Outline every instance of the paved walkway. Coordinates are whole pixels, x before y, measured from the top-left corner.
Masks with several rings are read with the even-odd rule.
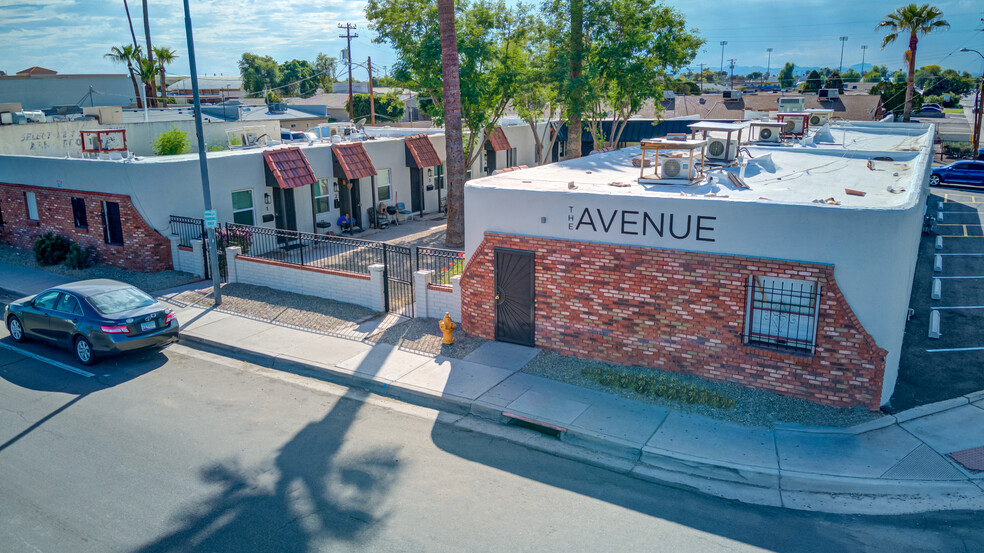
[[[10,265],[0,264],[0,290],[6,290],[12,295],[19,297],[36,294],[48,288],[74,281],[75,279],[39,270]]]
[[[779,424],[772,428],[752,428],[658,407],[522,373],[520,369],[535,356],[538,350],[489,341],[462,359],[428,355],[364,341],[381,320],[355,324],[350,335],[329,335],[182,304],[173,304],[182,326],[181,339],[238,359],[361,388],[417,404],[467,416],[459,423],[489,433],[488,421],[531,424],[560,439],[549,440],[532,431],[519,440],[514,432],[503,434],[528,446],[653,481],[700,490],[706,493],[750,503],[839,513],[894,514],[941,510],[984,510],[984,472],[969,471],[948,455],[984,445],[984,391],[902,412],[848,429],[818,428]],[[24,273],[0,271],[0,288],[17,290]],[[984,448],[977,451],[978,463],[984,458]],[[19,279],[9,283],[3,275]]]

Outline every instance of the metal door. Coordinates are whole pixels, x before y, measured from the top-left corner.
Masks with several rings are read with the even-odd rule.
[[[529,251],[496,248],[494,252],[495,264],[494,268],[495,326],[495,340],[529,346],[534,346],[535,340],[534,311],[534,274],[535,258],[533,252]]]
[[[410,169],[411,210],[422,215],[424,207],[423,194],[423,182],[422,169]]]
[[[384,292],[385,309],[389,312],[396,313],[408,317],[414,317],[414,297],[413,280],[414,268],[413,264],[414,258],[410,247],[382,243],[384,267],[384,277],[385,281]]]

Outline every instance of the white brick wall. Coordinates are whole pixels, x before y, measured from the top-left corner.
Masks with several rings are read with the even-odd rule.
[[[172,262],[174,270],[186,272],[204,277],[204,271],[202,245],[200,240],[192,240],[191,245],[193,251],[187,251],[178,247],[180,239],[178,236],[169,236],[171,244]]]
[[[376,311],[384,311],[383,278],[383,265],[373,265],[369,266],[370,280],[348,277],[286,266],[263,263],[243,256],[233,256],[239,248],[227,248],[227,258],[230,262],[228,281],[257,285],[302,294],[331,299],[338,301],[360,305]]]
[[[417,317],[443,318],[445,313],[449,313],[453,321],[461,323],[461,291],[460,286],[461,274],[450,278],[452,290],[446,291],[430,289],[426,286],[433,271],[429,270],[419,270],[414,275],[414,288],[416,305],[415,312]]]

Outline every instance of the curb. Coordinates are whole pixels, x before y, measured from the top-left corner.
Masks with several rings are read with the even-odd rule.
[[[948,481],[879,479],[806,473],[706,459],[655,447],[639,446],[611,436],[561,427],[558,438],[510,425],[511,417],[504,413],[501,406],[488,402],[441,394],[394,382],[382,382],[340,370],[331,365],[255,351],[179,332],[180,343],[261,366],[363,390],[410,404],[463,416],[452,424],[463,429],[495,437],[539,451],[659,484],[750,504],[841,514],[870,515],[891,515],[953,510],[984,510],[984,486],[969,479]],[[856,435],[968,404],[979,395],[984,397],[982,390],[955,399],[910,409],[905,417],[892,415],[848,428],[813,428],[800,425],[776,425],[776,430]]]

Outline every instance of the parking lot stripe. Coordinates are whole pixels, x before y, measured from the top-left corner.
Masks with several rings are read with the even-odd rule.
[[[984,276],[935,276],[932,278],[947,279],[984,279]]]
[[[931,349],[927,349],[926,352],[932,353],[945,352],[951,352],[974,351],[979,351],[984,350],[984,346],[979,347],[975,347],[955,348]]]
[[[47,358],[43,356],[0,342],[0,347],[30,358],[40,361],[61,369],[89,378],[94,376],[94,374],[71,366],[67,364]]]
[[[984,256],[984,253],[938,253],[934,255],[949,256]]]
[[[932,309],[984,309],[984,306],[933,306]]]

